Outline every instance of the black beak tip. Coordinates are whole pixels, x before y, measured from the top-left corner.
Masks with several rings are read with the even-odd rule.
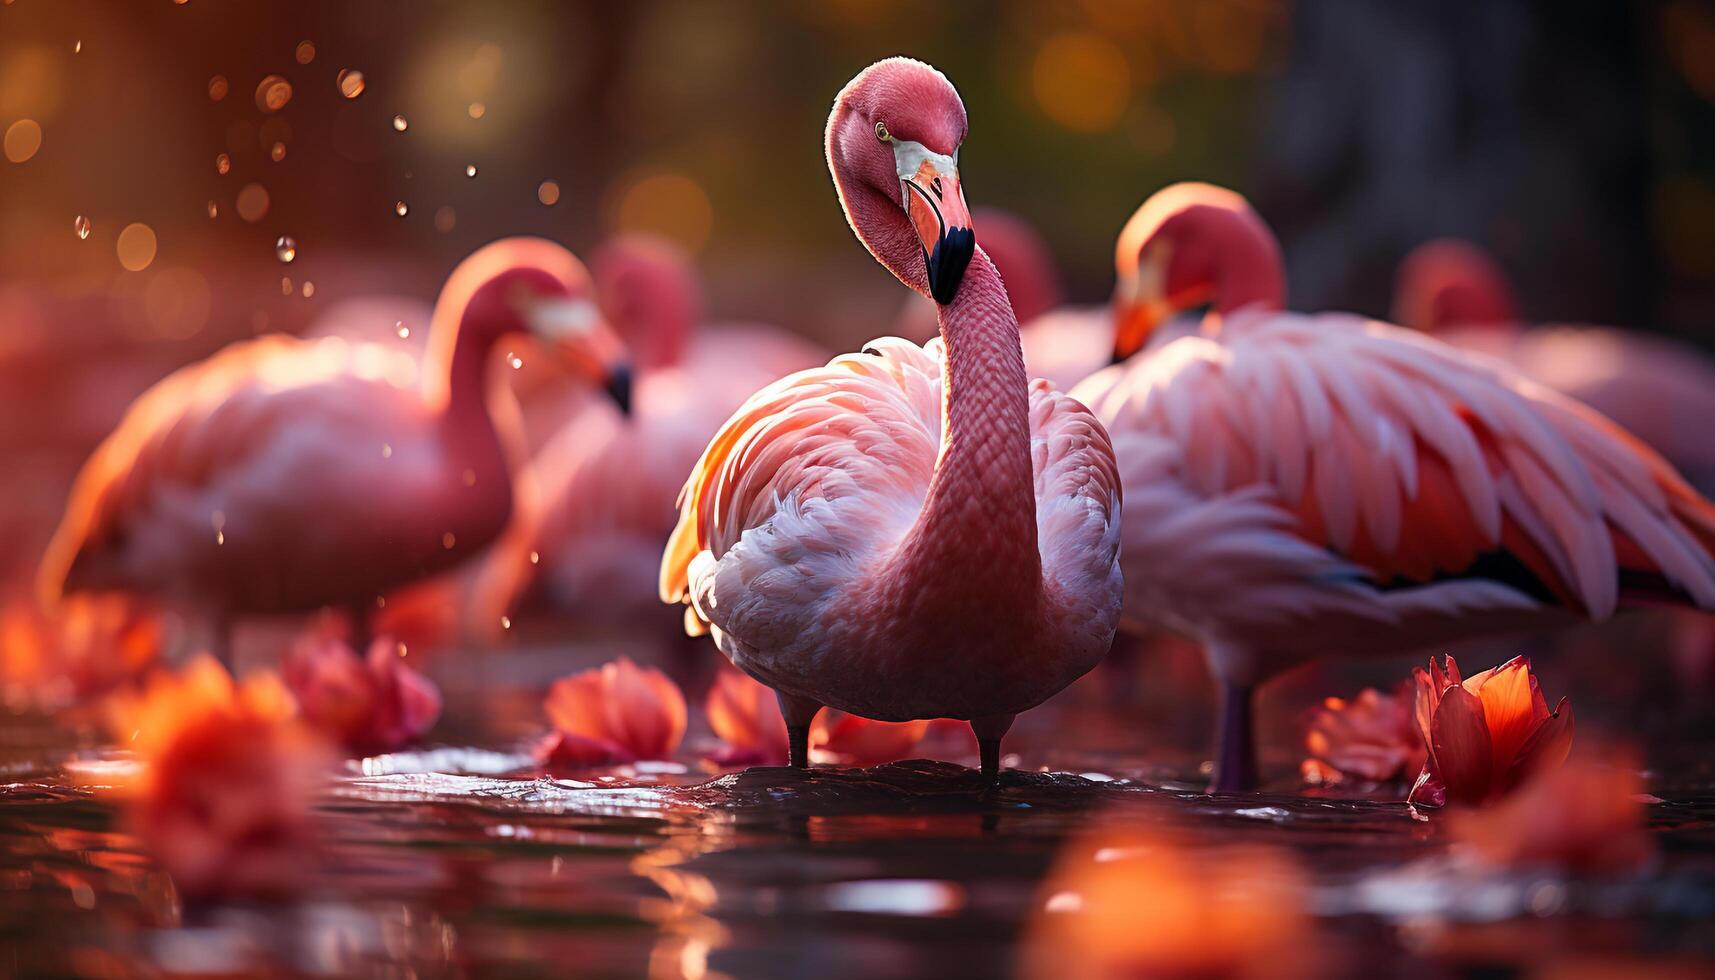
[[[630,416],[632,411],[633,373],[631,365],[622,363],[614,367],[607,379],[604,388],[605,392],[614,402],[623,415]]]
[[[931,295],[938,304],[948,305],[956,295],[964,273],[972,257],[975,247],[974,229],[954,226],[946,229],[926,261]]]

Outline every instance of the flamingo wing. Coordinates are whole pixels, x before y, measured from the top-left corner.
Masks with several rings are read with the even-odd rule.
[[[1278,596],[1288,604],[1314,581],[1324,601],[1361,605],[1383,589],[1455,581],[1470,585],[1454,601],[1509,604],[1495,586],[1600,618],[1613,611],[1625,583],[1707,606],[1715,603],[1715,513],[1660,458],[1600,416],[1487,360],[1390,326],[1354,317],[1242,312],[1227,319],[1219,339],[1200,335],[1175,341],[1155,354],[1099,375],[1077,389],[1113,427],[1130,495],[1127,524],[1161,536],[1163,527],[1137,515],[1155,505],[1158,519],[1208,534],[1225,525],[1230,559],[1289,561],[1299,582]],[[1315,557],[1286,543],[1282,531],[1323,552]],[[1166,593],[1191,586],[1163,582]]]
[[[680,495],[680,517],[663,556],[660,589],[664,602],[689,601],[694,615],[755,647],[781,649],[813,625],[838,589],[858,576],[872,557],[890,552],[920,513],[939,449],[942,377],[939,342],[924,348],[894,337],[875,340],[860,353],[838,356],[827,365],[789,375],[755,393],[720,429],[696,464]]]
[[[1047,594],[1067,629],[1084,634],[1098,657],[1107,650],[1120,613],[1122,580],[1119,562],[1122,494],[1120,472],[1108,431],[1081,402],[1056,390],[1050,381],[1036,380],[1030,389],[1030,430],[1037,509],[1038,544]]]

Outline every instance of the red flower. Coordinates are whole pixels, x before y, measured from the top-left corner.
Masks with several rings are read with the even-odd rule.
[[[1462,681],[1455,659],[1446,656],[1444,668],[1431,659],[1429,669],[1416,668],[1415,721],[1429,749],[1428,760],[1409,798],[1411,803],[1438,806],[1447,803],[1485,805],[1507,794],[1533,773],[1557,767],[1566,759],[1572,739],[1573,713],[1565,698],[1550,712],[1527,658],[1519,657]]]
[[[55,710],[138,681],[159,657],[165,631],[162,616],[121,595],[84,596],[65,597],[51,616],[27,599],[15,598],[0,608],[0,686],[7,702]]]
[[[575,767],[671,758],[686,730],[687,704],[677,685],[658,669],[639,666],[623,657],[599,667],[563,678],[553,684],[543,706],[556,730],[537,750],[545,764]]]
[[[304,883],[313,852],[309,804],[332,756],[325,741],[297,718],[291,697],[274,674],[256,675],[239,687],[216,661],[205,657],[194,662],[181,674],[155,677],[144,694],[116,707],[116,718],[130,730],[129,740],[142,766],[127,798],[126,823],[187,896],[285,893]]]
[[[338,637],[307,635],[296,643],[284,662],[284,681],[296,697],[306,721],[334,737],[351,752],[362,754],[393,751],[415,742],[432,727],[442,711],[442,698],[436,686],[420,673],[407,666],[392,638],[377,638],[372,644],[364,660]]]
[[[725,765],[759,764],[782,765],[788,761],[787,732],[773,691],[737,670],[723,670],[718,676],[705,704],[712,730],[728,747],[715,760]],[[860,767],[895,761],[905,757],[918,744],[929,729],[929,721],[893,723],[876,721],[826,708],[812,722],[809,741],[813,761]]]
[[[1414,779],[1427,760],[1427,750],[1414,720],[1412,681],[1406,680],[1394,694],[1385,694],[1368,687],[1350,701],[1330,696],[1314,714],[1305,740],[1309,756],[1300,766],[1306,782],[1316,784],[1335,784],[1348,777],[1378,783]]]

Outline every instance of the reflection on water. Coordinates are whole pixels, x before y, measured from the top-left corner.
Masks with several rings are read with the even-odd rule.
[[[317,807],[326,851],[314,887],[294,904],[188,907],[117,824],[102,791],[73,787],[58,766],[13,770],[0,808],[0,971],[105,976],[226,973],[264,969],[318,974],[499,972],[526,975],[697,976],[1006,975],[1018,936],[1043,902],[1042,883],[1063,843],[1107,814],[1147,832],[1170,831],[1192,849],[1240,842],[1288,847],[1311,876],[1310,905],[1330,972],[1360,974],[1410,951],[1450,974],[1491,966],[1507,972],[1569,955],[1682,958],[1713,953],[1707,922],[1715,913],[1715,793],[1683,794],[1651,807],[1663,858],[1646,877],[1600,883],[1477,875],[1436,846],[1442,825],[1412,819],[1403,805],[1289,796],[1205,797],[1188,784],[1143,780],[1144,763],[1073,774],[1014,770],[992,791],[963,766],[920,760],[866,770],[755,769],[713,777],[677,766],[613,770],[568,780],[529,771],[528,756],[501,751],[445,748],[369,759],[328,785]],[[83,763],[81,784],[103,768]]]

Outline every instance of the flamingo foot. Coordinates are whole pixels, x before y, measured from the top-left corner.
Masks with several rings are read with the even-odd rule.
[[[1015,715],[1008,714],[970,720],[970,725],[979,745],[980,770],[984,783],[992,787],[997,783],[1000,769],[1000,751],[1001,741],[1013,722]]]
[[[1253,792],[1259,784],[1256,746],[1253,725],[1253,688],[1247,685],[1222,684],[1223,701],[1217,738],[1218,754],[1209,791],[1213,793]]]

